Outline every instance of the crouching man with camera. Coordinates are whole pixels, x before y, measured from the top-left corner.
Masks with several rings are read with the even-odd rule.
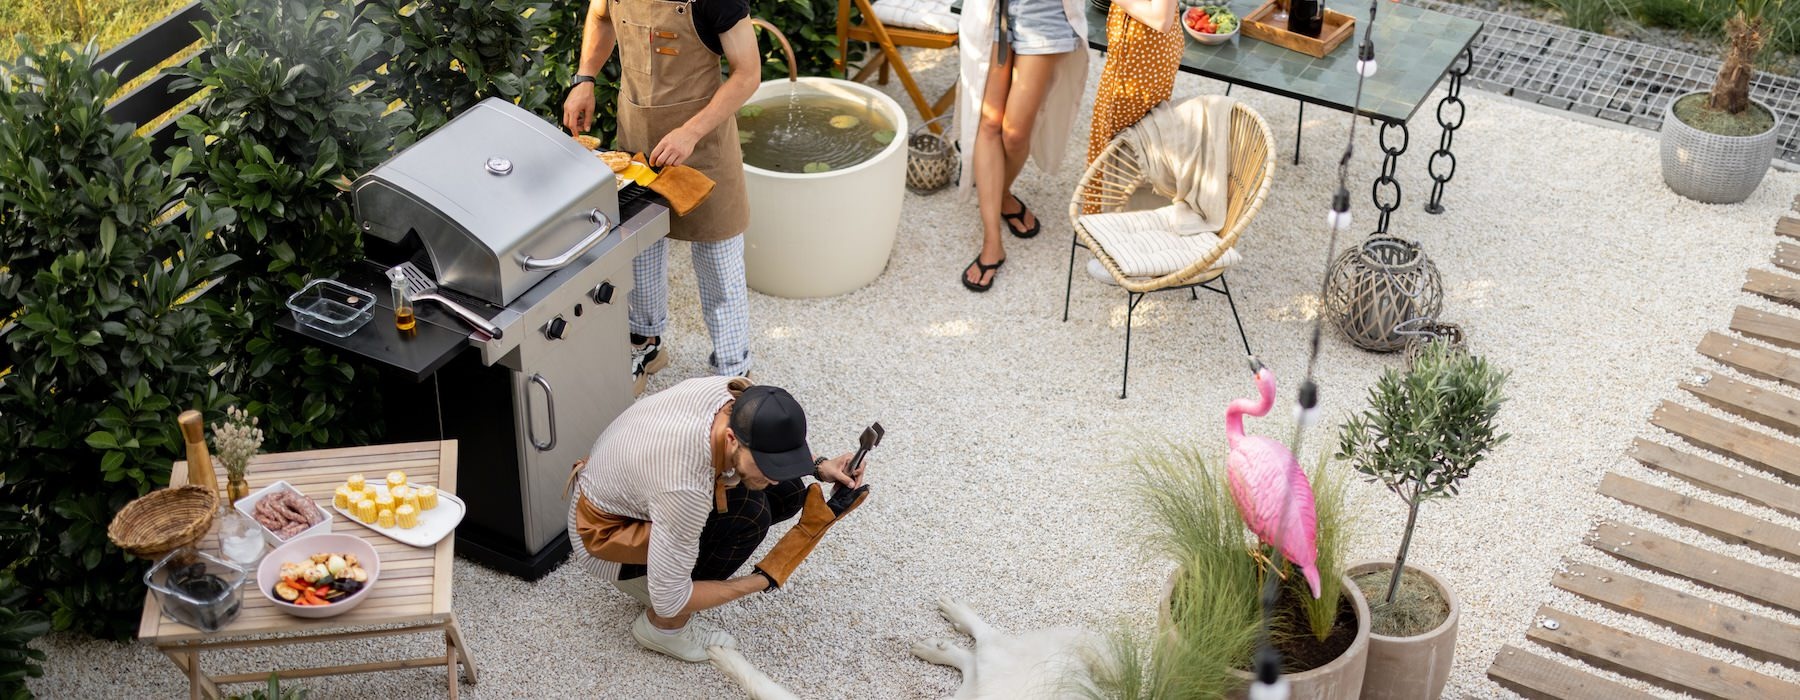
[[[850,474],[851,452],[831,459],[814,458],[806,439],[806,418],[800,405],[783,388],[755,385],[742,376],[693,378],[635,403],[603,432],[587,459],[576,465],[570,479],[574,494],[569,511],[569,532],[577,563],[647,607],[632,625],[632,636],[641,646],[691,663],[707,660],[707,646],[736,646],[730,634],[690,618],[696,612],[720,606],[750,594],[782,587],[828,529],[869,497],[860,465]],[[799,515],[799,521],[747,575],[735,576],[774,525]],[[828,482],[835,486],[829,500],[820,485]],[[808,475],[820,483],[805,484]]]

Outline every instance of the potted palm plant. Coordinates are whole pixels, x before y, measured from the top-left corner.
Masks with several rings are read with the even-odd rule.
[[[1343,506],[1343,479],[1323,461],[1309,471],[1315,497],[1320,594],[1316,599],[1299,571],[1288,563],[1279,574],[1267,568],[1273,552],[1249,537],[1231,496],[1225,475],[1190,448],[1173,448],[1138,460],[1139,492],[1156,525],[1151,540],[1157,554],[1174,560],[1155,633],[1146,639],[1121,631],[1089,666],[1073,695],[1108,700],[1244,697],[1250,680],[1248,671],[1263,631],[1262,595],[1266,576],[1278,576],[1279,599],[1269,622],[1271,641],[1283,653],[1283,673],[1295,698],[1355,700],[1361,686],[1371,618],[1363,595],[1344,573],[1341,555],[1349,517]]]
[[[1361,691],[1364,699],[1438,698],[1450,673],[1461,606],[1453,591],[1433,573],[1407,562],[1420,508],[1426,501],[1456,496],[1460,482],[1494,448],[1509,437],[1496,431],[1495,419],[1502,402],[1507,374],[1478,356],[1453,348],[1442,339],[1426,344],[1405,374],[1389,368],[1369,392],[1369,408],[1342,425],[1338,459],[1347,460],[1354,470],[1379,483],[1407,503],[1407,515],[1396,559],[1351,565],[1348,575],[1371,601],[1372,622],[1368,666]]]
[[[1779,9],[1785,0],[1736,0],[1737,14],[1724,24],[1728,50],[1712,89],[1687,94],[1670,101],[1661,130],[1661,158],[1664,181],[1676,193],[1705,203],[1734,203],[1743,201],[1757,188],[1768,169],[1776,149],[1776,112],[1750,98],[1749,89],[1755,61],[1772,29],[1765,19]]]

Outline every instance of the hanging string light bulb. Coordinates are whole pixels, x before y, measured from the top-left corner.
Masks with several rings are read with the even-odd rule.
[[[1338,234],[1349,228],[1351,221],[1348,171],[1354,152],[1358,115],[1364,82],[1376,73],[1375,46],[1371,37],[1380,0],[1371,0],[1368,17],[1355,66],[1357,86],[1349,116],[1350,124],[1345,149],[1338,165],[1337,183],[1326,218],[1328,241],[1326,248],[1325,273],[1321,275],[1319,300],[1322,308],[1315,314],[1310,334],[1305,374],[1297,392],[1295,433],[1288,446],[1294,454],[1299,455],[1304,432],[1317,422],[1319,414],[1319,398],[1315,372],[1320,351],[1324,316],[1323,305],[1330,278],[1330,269]],[[1282,657],[1272,644],[1273,611],[1280,601],[1279,576],[1271,575],[1265,578],[1261,595],[1262,623],[1252,667],[1253,680],[1248,691],[1249,700],[1289,700],[1292,686],[1281,674]],[[1280,544],[1286,532],[1279,532],[1275,541],[1273,564],[1277,573],[1284,564]]]

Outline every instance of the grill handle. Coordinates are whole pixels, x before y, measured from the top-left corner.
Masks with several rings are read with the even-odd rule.
[[[502,338],[503,332],[497,325],[475,313],[464,306],[432,291],[413,295],[414,301],[432,301],[439,304],[448,311],[470,325],[496,340]]]
[[[525,397],[528,438],[534,447],[540,451],[548,451],[553,450],[557,442],[553,390],[548,381],[540,374],[532,374],[529,381],[543,388],[545,399],[549,434],[547,442],[540,442],[537,437],[535,429],[535,423],[532,419],[535,412],[532,407],[531,390],[528,385],[524,391]]]
[[[574,262],[593,248],[614,230],[614,226],[607,216],[596,207],[588,212],[587,218],[596,225],[595,230],[579,241],[571,248],[554,257],[548,258],[536,258],[527,254],[519,264],[524,270],[530,272],[560,269]]]

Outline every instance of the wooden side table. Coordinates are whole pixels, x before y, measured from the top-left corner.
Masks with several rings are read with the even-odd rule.
[[[154,593],[147,592],[138,637],[169,657],[190,680],[190,699],[223,699],[222,684],[264,682],[272,671],[287,679],[436,666],[446,667],[449,698],[459,697],[458,663],[472,685],[478,680],[474,659],[464,640],[452,608],[453,535],[426,549],[395,542],[349,518],[333,517],[332,531],[358,535],[373,544],[381,559],[381,576],[376,586],[357,608],[337,617],[315,620],[296,618],[278,610],[257,590],[244,590],[242,612],[231,625],[210,634],[166,618]],[[376,481],[393,469],[406,471],[411,482],[456,492],[457,445],[454,440],[258,455],[248,467],[247,479],[252,490],[283,479],[328,509],[336,487],[353,474],[361,473]],[[201,669],[201,652],[426,633],[443,635],[446,653],[442,656],[210,676]],[[170,482],[186,482],[186,462],[175,463]],[[208,535],[201,547],[216,551],[216,535]]]

